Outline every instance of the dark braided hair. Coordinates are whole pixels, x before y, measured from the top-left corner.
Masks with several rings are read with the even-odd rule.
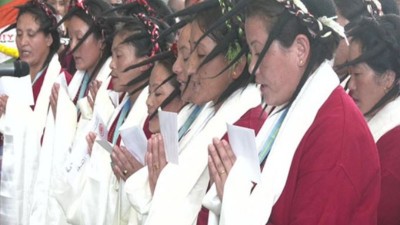
[[[157,64],[162,66],[167,70],[168,74],[171,74],[162,82],[156,88],[156,90],[161,87],[165,84],[170,84],[173,88],[173,90],[161,104],[159,107],[161,109],[165,107],[169,104],[175,99],[180,97],[181,93],[180,89],[180,85],[177,79],[177,78],[176,74],[172,71],[173,63],[175,62],[176,58],[173,56],[166,58],[160,60],[156,62]],[[148,117],[153,118],[158,113],[158,109]]]
[[[356,42],[361,44],[361,55],[357,58],[343,65],[344,66],[352,66],[361,63],[365,63],[374,71],[377,76],[381,76],[388,71],[393,71],[395,74],[395,79],[393,87],[367,112],[366,111],[365,116],[368,116],[375,112],[400,94],[400,17],[396,15],[385,15],[377,18],[370,18],[364,17],[358,22],[350,24],[348,35],[352,38],[352,42]]]
[[[234,67],[248,52],[248,47],[243,34],[238,31],[243,28],[243,24],[236,21],[238,23],[229,23],[222,12],[219,4],[208,10],[202,11],[196,14],[193,20],[198,24],[200,28],[204,33],[198,42],[207,36],[217,43],[214,48],[204,59],[200,64],[199,67],[203,66],[219,55],[224,55],[228,62],[228,64],[225,68],[221,68],[221,71],[216,71],[214,77],[218,76],[227,70]],[[251,81],[247,63],[238,78],[233,81],[222,93],[218,100],[213,104],[218,104],[224,101],[237,90],[247,86]],[[196,5],[192,6],[196,8]]]
[[[355,21],[359,20],[363,17],[379,16],[374,12],[368,9],[371,8],[376,8],[376,6],[368,6],[369,2],[367,5],[366,0],[334,0],[336,6],[339,13],[349,21]],[[381,5],[381,9],[383,14],[399,14],[399,10],[395,1],[393,0],[379,0]]]
[[[174,38],[172,34],[161,39],[158,37],[160,32],[169,28],[169,25],[159,18],[157,17],[158,13],[166,16],[170,14],[168,7],[161,0],[151,1],[151,4],[145,0],[139,1],[131,1],[115,9],[123,16],[119,17],[107,18],[106,21],[111,24],[118,24],[116,34],[126,36],[122,43],[130,44],[135,47],[135,55],[138,57],[142,57],[149,56],[150,60],[145,60],[140,63],[132,65],[125,69],[124,72],[145,65],[150,65],[149,68],[140,75],[126,84],[128,87],[144,81],[145,83],[129,94],[133,94],[141,90],[148,85],[148,81],[152,68],[153,63],[160,59],[160,55],[164,55],[161,53],[168,50]]]
[[[107,23],[104,14],[107,14],[107,16],[116,16],[115,12],[111,12],[112,6],[105,1],[101,0],[78,0],[70,2],[70,9],[63,18],[58,24],[61,25],[65,21],[70,20],[72,17],[76,16],[87,24],[89,28],[82,38],[77,44],[71,51],[73,52],[78,49],[87,38],[93,33],[95,39],[98,40],[104,39],[104,48],[102,52],[102,55],[94,69],[91,79],[95,77],[103,65],[111,54],[111,48],[114,31],[114,25]]]
[[[230,16],[231,12],[230,11],[233,4],[226,0],[221,1],[215,0],[207,0],[193,5],[185,9],[172,14],[171,17],[179,18],[183,19],[174,27],[170,27],[173,29],[178,29],[191,22],[196,22],[204,34],[196,41],[198,43],[207,36],[217,43],[214,48],[202,61],[199,66],[199,68],[203,66],[221,54],[224,55],[228,62],[227,66],[219,71],[215,71],[215,75],[207,79],[219,76],[227,70],[233,68],[248,52],[248,47],[244,38],[243,31],[243,15],[238,15]],[[248,71],[248,66],[246,62],[245,67],[237,79],[234,80],[221,95],[214,104],[218,104],[224,101],[233,93],[237,90],[243,87],[246,87],[251,80]],[[190,75],[187,83],[188,85],[191,79]],[[197,45],[192,49],[192,53],[197,46]]]
[[[310,43],[310,49],[309,62],[304,73],[301,78],[297,87],[286,107],[290,107],[293,102],[311,74],[326,60],[331,60],[338,45],[340,39],[338,34],[329,27],[324,25],[320,26],[321,25],[317,18],[324,17],[330,18],[336,15],[334,6],[332,0],[303,0],[303,4],[307,7],[309,13],[305,13],[300,11],[289,1],[278,2],[277,0],[250,0],[246,9],[246,17],[258,16],[265,19],[267,25],[265,28],[269,34],[268,39],[256,63],[252,73],[253,75],[261,63],[270,46],[274,40],[278,40],[284,47],[290,47],[298,34],[306,35]]]

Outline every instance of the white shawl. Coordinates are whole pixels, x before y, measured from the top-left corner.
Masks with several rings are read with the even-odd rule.
[[[120,224],[121,220],[127,221],[129,219],[119,218],[119,214],[124,218],[129,216],[129,208],[125,207],[121,210],[121,205],[126,205],[127,200],[125,194],[121,200],[119,193],[124,186],[119,184],[111,169],[110,162],[111,162],[110,153],[95,142],[93,147],[91,156],[89,162],[85,166],[83,178],[85,181],[79,190],[81,194],[77,196],[74,204],[68,208],[70,208],[68,215],[68,221],[75,224],[108,224]],[[128,116],[122,126],[143,126],[145,120],[147,116],[147,108],[145,103],[147,98],[148,91],[146,87],[140,94],[138,98],[132,106]],[[119,114],[126,101],[129,101],[129,97],[127,94],[122,102],[115,110],[108,123],[108,130]],[[69,196],[64,195],[66,199]],[[122,210],[124,213],[119,212]],[[126,213],[127,215],[121,215]]]
[[[324,62],[307,81],[289,110],[286,117],[283,122],[265,164],[264,168],[269,168],[262,171],[261,180],[251,193],[252,185],[248,178],[243,176],[241,168],[241,164],[240,159],[236,162],[231,171],[225,184],[224,193],[219,224],[252,224],[263,225],[268,222],[272,208],[283,191],[292,161],[298,145],[313,122],[320,108],[339,84],[338,78],[328,62]],[[272,112],[266,121],[257,138],[261,138],[265,140],[265,130],[271,130],[275,122],[282,112],[276,113]]]
[[[390,102],[386,105],[375,115],[368,121],[368,124],[372,133],[375,142],[378,142],[381,137],[389,131],[395,127],[400,125],[400,97],[397,97],[396,99]]]
[[[58,76],[64,76],[64,72],[60,74],[61,68],[57,55],[54,55],[48,67],[36,103],[33,113],[29,105],[22,105],[10,98],[8,100],[6,113],[2,118],[3,123],[2,128],[5,137],[4,145],[3,170],[4,182],[2,181],[0,194],[6,193],[5,198],[0,207],[0,211],[4,212],[7,216],[3,218],[9,217],[16,221],[16,224],[29,224],[31,210],[35,207],[34,198],[34,185],[36,181],[38,171],[40,156],[40,142],[46,122],[48,108],[51,89]]]
[[[36,132],[33,126],[29,126],[30,120],[33,116],[32,110],[26,104],[20,104],[11,97],[9,97],[7,103],[6,112],[1,118],[1,131],[4,135],[3,158],[1,174],[0,193],[0,223],[6,225],[10,224],[23,225],[28,224],[32,192],[32,186],[34,182],[34,172],[37,168],[37,163],[39,143],[31,138],[29,134]],[[25,147],[28,140],[31,145],[29,151]]]
[[[127,190],[131,203],[136,210],[142,214],[146,214],[148,209],[148,215],[143,224],[195,224],[197,216],[201,207],[201,201],[206,191],[209,180],[207,167],[208,159],[207,145],[211,143],[213,137],[221,138],[226,132],[226,123],[233,124],[250,109],[255,107],[261,103],[261,97],[258,89],[255,85],[251,85],[246,88],[238,90],[227,99],[211,119],[207,115],[209,112],[206,106],[206,116],[202,118],[209,122],[203,126],[204,120],[199,122],[199,126],[203,127],[197,134],[184,148],[180,148],[179,165],[169,164],[164,168],[158,179],[156,189],[153,197],[151,198],[150,190],[148,184],[148,174],[144,171],[140,173],[134,174],[132,179],[128,179],[131,185]],[[147,167],[143,169],[147,171]]]
[[[34,204],[31,211],[30,224],[67,224],[65,215],[60,204],[57,201],[54,195],[54,191],[60,186],[65,186],[63,180],[65,177],[65,164],[71,149],[72,143],[76,134],[77,120],[77,111],[73,101],[82,81],[84,73],[78,70],[68,88],[72,92],[68,93],[61,86],[58,98],[56,121],[50,109],[49,112],[42,148],[40,152],[40,162],[38,178],[35,184],[34,199]],[[102,93],[107,91],[108,82],[105,81],[110,72],[108,61],[103,66],[96,79],[102,79],[102,85],[97,94],[102,97]],[[104,104],[103,108],[107,108],[110,103]]]

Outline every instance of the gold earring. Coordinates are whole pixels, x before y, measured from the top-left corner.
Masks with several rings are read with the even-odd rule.
[[[232,74],[234,79],[236,76],[236,71],[235,70]]]
[[[301,59],[299,63],[299,66],[303,66],[303,60]]]

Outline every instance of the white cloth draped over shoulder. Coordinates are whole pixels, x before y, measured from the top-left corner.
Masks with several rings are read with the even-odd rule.
[[[162,171],[158,179],[154,196],[152,196],[149,188],[148,179],[147,166],[133,175],[127,180],[126,189],[129,199],[132,205],[139,214],[139,218],[143,218],[140,224],[152,225],[159,224],[195,224],[199,212],[201,207],[201,202],[205,194],[209,180],[209,176],[207,167],[208,159],[208,152],[207,147],[211,142],[214,137],[222,138],[227,129],[226,124],[233,124],[238,120],[250,109],[260,105],[261,101],[259,90],[255,85],[250,85],[244,89],[240,89],[233,93],[221,106],[216,113],[211,104],[204,108],[203,111],[192,125],[195,129],[191,129],[187,135],[190,140],[181,140],[180,145],[179,165],[169,164]],[[195,134],[190,134],[190,132],[195,132]]]
[[[20,104],[11,97],[9,97],[5,113],[1,118],[1,131],[4,137],[2,170],[0,188],[0,224],[18,224],[16,225],[28,224],[33,184],[35,171],[37,170],[37,165],[39,142],[35,141],[31,134],[36,132],[33,125],[29,126],[33,113],[29,106]],[[30,148],[27,152],[26,143],[30,142]]]
[[[52,86],[59,76],[65,76],[61,70],[61,66],[58,60],[58,56],[54,54],[44,75],[45,76],[37,99],[34,112],[29,105],[24,105],[17,102],[12,98],[8,99],[6,112],[1,119],[1,131],[4,135],[4,150],[2,176],[0,192],[0,224],[29,224],[31,210],[34,206],[34,190],[33,188],[36,181],[38,169],[40,164],[41,156],[40,158],[41,139],[46,122],[50,96]]]
[[[129,216],[129,207],[124,207],[124,213],[120,212],[122,206],[127,204],[126,195],[119,195],[120,189],[123,189],[123,184],[119,184],[111,169],[110,163],[111,161],[110,154],[107,150],[102,148],[99,144],[95,143],[93,146],[91,156],[87,163],[84,164],[79,172],[74,186],[70,187],[63,191],[60,190],[57,195],[57,199],[62,204],[67,215],[68,221],[74,224],[126,224]],[[122,126],[143,126],[145,120],[147,116],[147,108],[145,103],[147,98],[148,91],[146,87],[140,94],[138,98],[133,105],[125,121]],[[129,101],[129,96],[127,93],[122,101],[113,112],[107,124],[108,129],[109,129],[119,114],[126,101]],[[72,194],[73,199],[70,199]]]
[[[144,223],[145,219],[147,216],[152,196],[149,188],[147,166],[146,166],[129,177],[126,181],[125,188],[129,201],[129,207],[133,206],[129,220],[129,225],[135,225]],[[203,106],[201,111],[198,116],[192,124],[189,131],[184,136],[179,143],[180,148],[184,143],[189,143],[189,140],[202,129],[205,125],[207,120],[212,116],[213,110],[212,103],[210,102]],[[178,127],[180,127],[184,124],[196,106],[188,104],[179,112],[178,117]],[[135,201],[141,201],[133,204],[131,203]],[[131,198],[134,196],[139,196],[136,198]]]
[[[56,115],[54,120],[53,111],[49,109],[45,133],[43,139],[43,144],[40,153],[40,163],[36,181],[34,187],[33,204],[30,217],[30,224],[68,224],[64,213],[61,206],[56,200],[53,193],[62,178],[65,174],[64,170],[65,162],[69,154],[76,133],[77,121],[77,110],[73,100],[81,84],[84,72],[77,71],[70,84],[68,90],[76,89],[68,94],[64,87],[60,87],[60,91],[58,97]],[[109,66],[110,58],[103,66],[97,75],[96,79],[103,82],[98,92],[100,96],[106,91],[108,84],[105,80],[109,76],[110,72]],[[103,108],[107,108],[110,104],[104,104]]]
[[[400,109],[400,97],[397,97],[396,99],[390,102],[386,105],[370,119],[369,118],[368,124],[371,130],[371,132],[376,143],[384,134],[385,134],[392,129],[400,125],[400,115],[399,117]]]
[[[237,160],[229,174],[224,187],[224,194],[222,204],[218,206],[216,201],[209,201],[214,196],[207,196],[210,198],[205,198],[203,204],[211,210],[210,214],[218,220],[209,220],[209,225],[220,224],[255,224],[260,225],[268,222],[272,208],[281,194],[285,185],[293,157],[298,145],[313,122],[320,108],[339,84],[338,77],[326,60],[310,77],[305,84],[290,108],[282,124],[265,164],[264,168],[269,168],[262,171],[261,182],[251,191],[253,185],[248,177],[246,177],[242,172],[240,160]],[[275,123],[283,111],[277,112],[281,107],[277,107],[275,111],[270,114],[260,131],[257,137],[257,143],[264,142]]]

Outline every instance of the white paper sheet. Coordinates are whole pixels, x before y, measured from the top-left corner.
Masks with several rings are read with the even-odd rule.
[[[92,131],[94,131],[99,139],[106,140],[107,140],[108,136],[108,130],[106,125],[104,122],[103,118],[97,112],[93,113],[95,114],[94,117],[91,122],[92,123],[91,130]]]
[[[29,105],[33,105],[34,104],[34,100],[32,88],[32,83],[30,75],[29,75],[19,78],[15,77],[7,76],[0,77],[0,95],[6,95],[13,98],[20,102],[25,103]]]
[[[168,112],[164,111],[159,111],[158,113],[160,124],[160,128],[161,134],[163,138],[166,155],[166,158],[168,162],[176,164],[179,164],[178,155],[178,151],[179,147],[178,142],[178,136],[177,113]]]
[[[131,154],[143,165],[145,165],[145,155],[147,151],[147,139],[143,130],[143,129],[137,126],[136,126],[128,128],[120,129],[120,134],[123,141],[124,145]]]
[[[242,127],[227,124],[227,128],[229,139],[230,144],[233,151],[238,161],[240,160],[243,166],[243,172],[248,176],[250,180],[258,184],[261,178],[261,173],[257,151],[256,146],[255,135],[254,130]]]
[[[72,185],[77,175],[80,170],[90,157],[88,153],[88,144],[86,139],[86,135],[91,131],[96,133],[98,139],[107,141],[108,131],[103,121],[103,120],[99,114],[95,113],[94,118],[84,127],[82,132],[80,136],[75,140],[72,147],[72,151],[65,165],[66,170],[68,173],[68,180]]]
[[[100,140],[96,140],[97,143],[108,152],[111,154],[113,150],[113,146],[112,148],[111,142],[110,144],[107,140],[101,139]]]

